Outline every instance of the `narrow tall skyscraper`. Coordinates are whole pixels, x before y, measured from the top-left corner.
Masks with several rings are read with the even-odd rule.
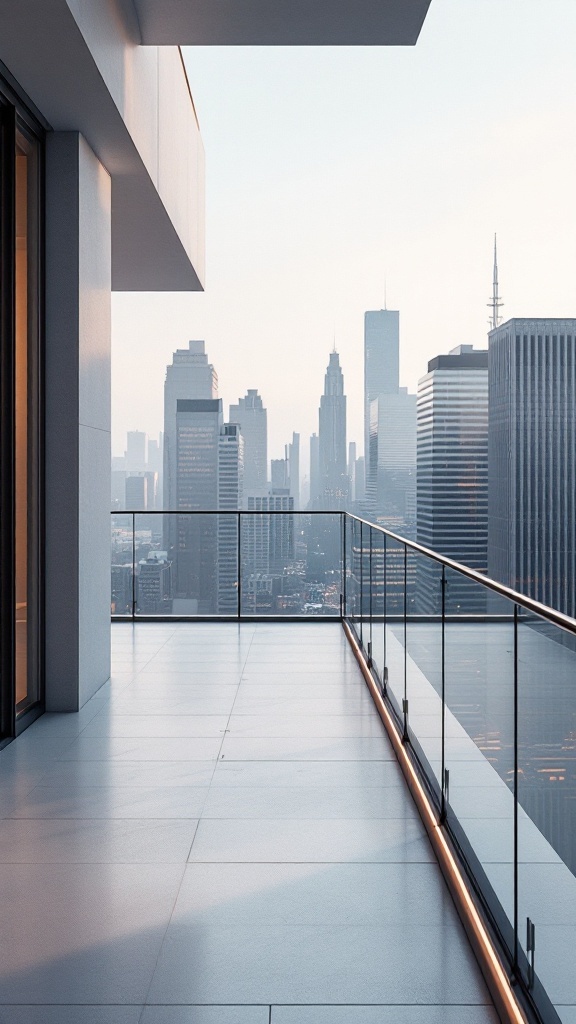
[[[385,395],[398,393],[399,385],[399,311],[386,309],[377,311],[366,311],[364,318],[364,441],[365,447],[364,456],[368,467],[370,431],[370,405],[373,400]]]
[[[214,367],[208,363],[204,341],[189,341],[189,349],[179,349],[174,353],[172,364],[167,367],[164,391],[164,456],[163,460],[164,488],[164,509],[178,509],[176,428],[177,408],[177,401],[199,399],[216,400],[218,396],[218,379]]]
[[[196,512],[217,509],[219,498],[219,444],[222,425],[222,402],[218,399],[177,399],[175,440],[174,503],[170,509]],[[166,518],[165,532],[168,536],[168,553],[174,562],[174,600],[181,602],[180,609],[185,612],[205,614],[215,613],[217,606],[217,516],[185,516],[172,515]]]
[[[321,396],[319,414],[319,462],[320,484],[320,506],[328,510],[340,510],[345,508],[348,501],[349,484],[347,472],[346,425],[346,397],[344,393],[344,380],[337,352],[333,351],[330,355],[325,378],[324,394]]]
[[[576,319],[528,319],[512,318],[489,333],[488,572],[490,576],[570,616],[576,616],[576,436]]]
[[[428,362],[428,373],[419,381],[417,408],[417,541],[423,545],[481,572],[487,571],[488,407],[488,350],[476,350],[470,345],[463,345]],[[438,568],[421,558],[417,573],[417,612],[433,614],[439,610],[441,601]],[[480,613],[486,610],[485,592],[477,585],[453,573],[450,578],[450,608],[455,611],[457,607],[464,613]]]
[[[267,411],[257,390],[249,389],[245,397],[239,399],[237,404],[230,405],[229,416],[230,423],[239,423],[244,443],[244,490],[245,494],[254,496],[266,492],[268,477],[267,446]]]

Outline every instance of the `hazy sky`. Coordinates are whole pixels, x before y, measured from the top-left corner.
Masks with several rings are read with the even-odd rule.
[[[293,430],[300,431],[306,451],[309,433],[317,429],[319,397],[334,336],[340,353],[348,399],[348,439],[362,443],[363,312],[383,307],[386,279],[388,307],[401,310],[401,382],[413,391],[430,358],[460,343],[485,346],[492,267],[493,233],[498,231],[503,316],[576,316],[576,0],[434,0],[416,48],[189,48],[184,52],[207,155],[207,274],[205,294],[116,294],[113,298],[113,452],[122,453],[127,429],[143,429],[154,437],[162,427],[164,374],[173,350],[201,337],[218,372],[225,410],[251,387],[258,388],[268,409],[270,457],[279,457]]]

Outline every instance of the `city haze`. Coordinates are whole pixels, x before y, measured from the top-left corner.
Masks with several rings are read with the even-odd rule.
[[[493,233],[498,230],[502,316],[573,316],[576,311],[575,175],[576,75],[573,59],[576,7],[570,0],[434,0],[416,48],[201,48],[184,51],[207,154],[207,278],[205,294],[116,294],[113,298],[113,452],[123,452],[127,430],[139,428],[156,437],[162,428],[164,376],[175,349],[201,337],[216,369],[225,410],[250,388],[258,388],[268,411],[269,457],[279,458],[294,429],[302,435],[303,472],[307,467],[307,436],[318,428],[318,407],[330,350],[337,344],[348,398],[348,438],[363,448],[363,313],[384,306],[400,310],[401,384],[414,390],[430,359],[458,344],[486,345]]]

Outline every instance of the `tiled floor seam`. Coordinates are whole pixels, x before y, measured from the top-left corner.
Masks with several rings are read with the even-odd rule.
[[[191,845],[188,854],[186,864],[190,861],[193,846],[198,832],[198,828],[203,816],[203,811],[210,792],[221,754],[222,748],[228,733],[228,729],[235,702],[240,688],[243,673],[249,656],[256,630],[254,629],[251,636],[239,676],[238,682],[231,709],[227,717],[226,725],[216,759],[215,758],[212,774],[207,786],[205,788],[205,793]]]

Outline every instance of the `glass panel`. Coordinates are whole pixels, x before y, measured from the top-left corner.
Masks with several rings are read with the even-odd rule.
[[[513,943],[514,784],[514,604],[453,570],[446,569],[445,682],[445,764],[449,774],[448,819],[471,864],[476,878],[495,914],[504,940],[511,950]],[[484,615],[477,614],[478,607],[484,607]]]
[[[112,514],[111,519],[111,614],[132,616],[133,600],[133,525],[132,516],[127,514]]]
[[[385,608],[385,578],[384,574],[386,537],[380,530],[372,529],[371,543],[372,557],[372,595],[371,602],[372,614],[371,645],[373,670],[377,675],[382,687],[384,683],[385,654],[384,647],[385,634],[384,630]]]
[[[535,925],[535,950],[534,963],[536,975],[555,1003],[576,1004],[576,978],[573,967],[576,930],[574,912],[576,902],[576,637],[532,614],[519,609],[518,632],[518,901],[519,937],[521,966],[526,977],[527,918]],[[562,1007],[557,1007],[563,1020]]]
[[[422,554],[408,549],[407,569],[408,573],[409,600],[406,630],[407,659],[406,664],[409,736],[421,760],[429,772],[433,774],[441,789],[442,691],[442,646],[443,636],[442,613],[442,585],[443,573],[441,564]]]
[[[37,569],[38,547],[38,421],[38,220],[39,216],[38,161],[38,143],[17,130],[16,138],[15,185],[16,256],[15,269],[15,342],[14,355],[15,377],[15,436],[14,467],[15,502],[15,609],[16,631],[15,669],[15,697],[18,714],[39,699],[38,636],[38,574]]]
[[[360,637],[360,609],[361,587],[361,565],[362,559],[361,554],[361,524],[356,518],[352,522],[352,533],[350,549],[350,557],[351,561],[350,570],[350,615],[358,640]]]
[[[272,512],[264,510],[243,512],[241,519],[241,556],[242,572],[241,611],[243,615],[283,615],[338,616],[340,612],[340,599],[342,584],[342,544],[340,514],[336,513],[317,513]]]
[[[386,664],[388,672],[388,693],[398,713],[402,712],[402,704],[405,694],[405,630],[406,576],[407,562],[405,544],[386,536],[384,579],[386,615],[386,632],[385,636]]]

